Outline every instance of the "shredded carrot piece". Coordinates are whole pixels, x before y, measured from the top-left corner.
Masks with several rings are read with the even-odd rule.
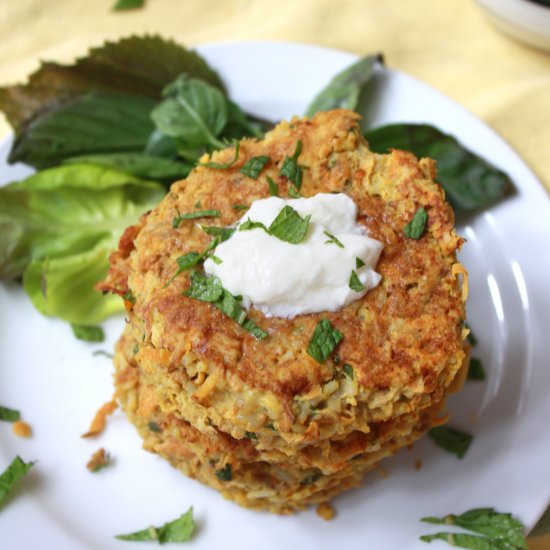
[[[110,461],[110,455],[106,452],[104,448],[100,448],[92,455],[89,461],[86,466],[90,472],[95,473],[104,468],[108,466]]]
[[[81,436],[84,438],[93,437],[98,435],[102,433],[106,426],[106,419],[107,415],[112,414],[116,410],[118,406],[115,400],[111,400],[103,405],[97,412],[91,424],[89,429],[86,433]]]
[[[21,420],[20,420],[13,423],[12,430],[18,437],[27,438],[31,437],[32,433],[32,430],[29,424]]]
[[[335,517],[336,513],[333,507],[327,502],[319,504],[316,510],[317,515],[324,519],[325,521],[329,521]]]
[[[467,299],[469,291],[468,286],[468,273],[466,269],[465,269],[463,265],[458,262],[452,265],[451,271],[454,276],[458,275],[462,275],[462,280],[461,284],[462,292],[462,300],[465,302]]]
[[[449,419],[449,414],[446,414],[442,417],[438,418],[434,418],[432,421],[432,427],[437,426],[439,426],[445,424]]]

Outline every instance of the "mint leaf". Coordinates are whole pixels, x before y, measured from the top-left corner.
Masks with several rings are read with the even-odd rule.
[[[451,546],[473,550],[504,550],[508,548],[496,544],[488,538],[462,533],[439,532],[434,534],[420,536],[420,540],[430,543],[435,540],[441,540],[448,543]]]
[[[44,111],[25,124],[20,135],[16,137],[8,158],[9,163],[24,162],[38,169],[58,164],[66,159],[75,156],[115,152],[142,152],[154,127],[150,119],[150,113],[156,103],[151,99],[134,95],[115,93],[101,93],[97,92],[83,95],[60,105],[56,105]]]
[[[335,236],[328,232],[329,231],[324,230],[324,234],[330,238],[324,243],[327,244],[334,244],[343,249],[345,247],[344,246]]]
[[[77,59],[75,63],[66,65],[50,62],[43,62],[37,71],[30,76],[27,84],[0,88],[0,110],[4,111],[17,136],[21,131],[23,124],[38,114],[66,101],[90,92],[114,92],[149,97],[156,101],[160,99],[162,89],[182,73],[202,80],[224,91],[224,86],[219,76],[200,55],[170,40],[155,36],[132,36],[91,49],[85,57]]]
[[[403,230],[406,236],[413,239],[417,240],[421,238],[425,231],[428,220],[428,215],[424,208],[420,206],[415,213],[412,219],[409,223],[404,226]]]
[[[192,298],[211,303],[215,303],[221,300],[224,295],[224,290],[219,279],[216,276],[208,277],[196,271],[191,274],[191,286],[185,291],[184,295]]]
[[[215,246],[221,242],[225,242],[227,240],[235,233],[236,229],[231,227],[204,226],[200,225],[201,229],[206,233],[214,237],[218,237],[218,241]]]
[[[365,262],[361,259],[362,258],[356,257],[356,269],[358,269],[364,266],[365,266]]]
[[[301,188],[303,176],[303,167],[298,164],[297,160],[302,150],[302,141],[298,140],[296,146],[295,151],[291,157],[287,156],[284,159],[279,171],[279,175],[286,177],[298,192]]]
[[[71,325],[74,336],[78,339],[89,342],[101,342],[105,340],[105,335],[103,330],[101,326],[87,325],[83,325],[73,324]]]
[[[266,156],[257,156],[251,158],[244,164],[240,170],[240,172],[246,176],[256,180],[259,176],[267,163],[270,161],[270,157]]]
[[[473,537],[484,541],[492,546],[460,546],[464,548],[483,548],[511,550],[528,549],[525,539],[523,524],[508,513],[497,512],[494,508],[476,508],[459,515],[451,514],[441,517],[430,517],[422,518],[422,522],[437,524],[454,525],[485,536],[483,537]],[[457,540],[457,533],[438,533],[434,535],[428,535],[422,539],[428,541],[436,538],[445,540],[442,536],[449,535]],[[483,545],[481,541],[477,540],[464,539],[464,543]]]
[[[456,455],[460,460],[464,457],[471,443],[473,436],[467,433],[448,427],[441,426],[430,429],[427,434],[438,446],[451,453]]]
[[[354,371],[352,366],[347,363],[345,363],[342,368],[343,372],[351,379],[353,380],[354,378]]]
[[[353,269],[349,280],[349,287],[353,290],[357,292],[360,292],[365,289],[363,284],[358,277],[355,271]]]
[[[269,234],[271,234],[270,233],[267,227],[261,222],[253,221],[249,219],[247,219],[239,225],[239,231],[244,231],[256,229],[261,229],[265,231]]]
[[[210,162],[200,163],[196,164],[199,166],[206,167],[223,170],[230,168],[234,164],[236,163],[238,159],[240,146],[240,142],[237,141],[234,146],[235,147],[234,151],[234,155],[233,159],[225,163]]]
[[[270,196],[273,196],[278,197],[279,195],[278,187],[271,177],[267,176],[266,176],[268,184],[268,188]]]
[[[339,331],[326,319],[323,319],[318,322],[308,346],[307,353],[317,361],[321,363],[325,362],[326,360],[334,350],[343,337],[343,334]]]
[[[308,107],[306,111],[306,117],[312,117],[316,112],[334,109],[344,109],[357,110],[362,92],[374,74],[374,69],[377,63],[383,63],[381,54],[365,56],[334,77],[329,83],[314,99]]]
[[[20,412],[16,410],[1,406],[0,407],[0,420],[10,422],[15,422],[20,420]]]
[[[233,204],[232,207],[234,210],[239,211],[247,211],[250,207],[250,206],[242,204]]]
[[[29,471],[34,464],[33,462],[25,463],[18,455],[7,468],[0,476],[0,505],[1,505],[14,485]]]
[[[124,535],[118,535],[114,537],[120,540],[135,541],[141,541],[156,540],[161,544],[169,542],[186,542],[190,540],[195,529],[195,523],[193,517],[193,510],[191,506],[188,511],[175,520],[167,523],[160,527],[149,527],[140,531]]]
[[[221,282],[216,276],[206,276],[196,271],[191,274],[191,285],[183,295],[213,304],[223,313],[234,320],[246,330],[258,339],[263,339],[269,335],[256,325],[253,320],[248,317],[246,312],[242,307],[238,299],[221,286]]]
[[[300,481],[300,485],[306,486],[309,485],[313,484],[314,482],[318,480],[322,477],[322,473],[320,472],[315,472],[307,476]]]
[[[232,466],[229,462],[221,469],[216,470],[215,474],[217,478],[221,481],[231,481],[232,479]]]
[[[157,128],[162,134],[175,138],[187,148],[192,147],[202,147],[208,145],[218,149],[224,148],[225,144],[217,138],[227,123],[228,117],[226,98],[220,90],[200,80],[194,79],[182,74],[162,91],[165,99],[152,110],[151,117]]]
[[[293,244],[298,244],[303,241],[307,233],[311,214],[303,218],[291,207],[286,204],[268,228],[270,234],[283,241]]]
[[[474,381],[481,381],[486,379],[485,371],[482,363],[480,359],[476,358],[471,358],[468,370],[467,379]]]
[[[208,210],[200,210],[188,213],[182,214],[181,215],[178,211],[178,215],[174,217],[172,223],[172,227],[176,228],[180,225],[182,221],[207,217],[220,217],[220,210],[210,209]]]
[[[203,261],[204,255],[197,252],[193,251],[177,258],[176,261],[178,268],[174,275],[172,276],[164,286],[164,289],[171,284],[174,279],[184,271],[190,269],[194,267]]]
[[[113,7],[113,11],[122,11],[135,9],[144,7],[145,0],[117,0]]]

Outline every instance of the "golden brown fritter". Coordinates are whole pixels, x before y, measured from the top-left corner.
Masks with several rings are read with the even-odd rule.
[[[160,407],[155,388],[145,381],[134,352],[136,344],[128,328],[117,344],[115,357],[117,397],[131,422],[135,425],[144,440],[144,448],[161,456],[189,476],[215,488],[227,498],[249,508],[266,509],[275,513],[286,514],[300,510],[311,504],[325,503],[329,499],[345,490],[359,485],[365,473],[375,467],[379,461],[414,441],[437,421],[442,402],[419,413],[404,415],[390,425],[386,423],[373,427],[369,435],[356,431],[343,441],[333,442],[332,455],[324,460],[307,460],[316,453],[313,448],[306,446],[298,456],[286,457],[280,453],[274,457],[258,449],[259,443],[254,433],[239,441],[213,427],[205,434],[174,414],[165,414]],[[220,472],[231,472],[224,477]]]
[[[225,170],[198,166],[185,181],[176,182],[160,205],[126,233],[112,259],[110,274],[101,288],[134,295],[135,303],[127,302],[133,339],[140,344],[135,359],[143,384],[149,388],[162,415],[185,422],[203,435],[224,434],[234,441],[246,441],[246,433],[255,433],[254,449],[267,464],[283,464],[291,459],[300,470],[315,467],[327,475],[344,475],[353,456],[364,453],[370,465],[377,449],[387,444],[393,449],[419,436],[428,426],[464,361],[464,305],[460,282],[456,275],[456,252],[462,242],[453,229],[454,218],[440,186],[434,182],[435,163],[398,150],[386,155],[372,154],[360,133],[357,114],[342,109],[281,123],[261,141],[241,141],[238,161]],[[291,183],[278,172],[285,158],[293,155],[299,140],[303,146],[297,162],[304,167],[301,194],[306,197],[322,192],[344,192],[358,204],[358,220],[373,238],[383,241],[384,249],[376,269],[382,276],[381,284],[361,298],[338,311],[296,316],[292,319],[268,318],[252,307],[249,315],[269,336],[260,341],[212,305],[183,295],[190,284],[190,271],[184,271],[167,285],[177,268],[176,259],[186,253],[203,251],[213,239],[199,225],[228,227],[243,215],[233,207],[269,196],[267,175],[277,183],[280,196],[287,197]],[[327,319],[345,335],[335,354],[321,365],[305,352],[319,319]],[[426,233],[418,240],[407,238],[402,230],[421,205],[430,215]],[[270,157],[258,180],[245,176],[239,171],[246,161],[261,154]],[[184,220],[175,228],[172,220],[178,215],[208,209],[219,210],[220,217]],[[232,159],[235,151],[231,148],[213,154],[211,161],[224,164]],[[342,370],[344,363],[353,367],[353,378]],[[354,479],[359,480],[358,465],[353,465]],[[192,470],[195,475],[209,483],[205,475]],[[169,452],[155,450],[172,461]]]

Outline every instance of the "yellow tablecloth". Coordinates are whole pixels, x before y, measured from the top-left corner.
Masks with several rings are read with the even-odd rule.
[[[36,68],[39,59],[69,61],[102,41],[136,33],[159,33],[190,45],[213,41],[280,40],[317,44],[362,54],[377,51],[384,52],[387,64],[426,82],[472,111],[491,126],[519,152],[550,191],[550,55],[521,45],[498,33],[488,22],[472,0],[226,0],[147,0],[145,8],[137,11],[114,13],[111,9],[114,0],[77,1],[73,0],[0,0],[0,85],[19,81]],[[532,540],[532,549],[550,548],[550,538]],[[0,119],[0,135],[7,133],[10,127]]]

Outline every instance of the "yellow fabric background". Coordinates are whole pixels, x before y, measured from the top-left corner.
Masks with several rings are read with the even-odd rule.
[[[117,37],[148,32],[172,37],[187,45],[209,42],[253,40],[276,40],[311,43],[350,51],[361,54],[382,50],[389,66],[403,71],[429,84],[466,107],[491,126],[516,149],[550,191],[550,54],[535,50],[514,42],[497,32],[488,22],[473,0],[148,0],[144,9],[128,12],[111,12],[113,0],[80,1],[76,0],[0,0],[0,85],[20,81],[36,68],[39,59],[67,61],[85,53],[88,47]],[[550,537],[532,540],[532,549],[550,549]],[[0,136],[10,131],[4,120],[0,120]]]

